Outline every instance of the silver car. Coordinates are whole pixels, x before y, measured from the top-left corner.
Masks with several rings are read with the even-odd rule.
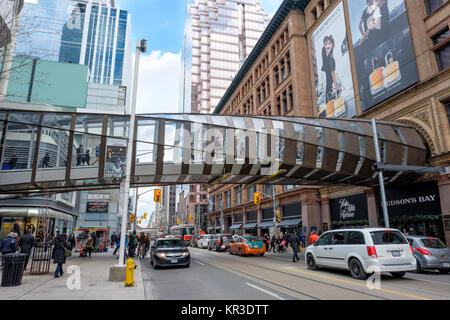
[[[420,236],[406,236],[408,241],[414,250],[414,256],[417,261],[417,272],[420,272],[422,270],[439,270],[440,273],[444,274],[448,274],[450,270],[450,249],[439,239],[434,237]]]

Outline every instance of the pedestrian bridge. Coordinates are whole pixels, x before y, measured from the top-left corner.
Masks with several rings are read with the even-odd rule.
[[[204,115],[182,114],[144,114],[136,116],[135,139],[132,146],[128,145],[130,116],[81,113],[16,110],[0,109],[1,147],[0,194],[26,194],[112,188],[118,188],[125,174],[127,148],[131,147],[133,152],[131,167],[131,186],[185,184],[230,184],[325,185],[349,185],[374,186],[378,184],[377,174],[371,167],[376,161],[371,121],[355,119],[324,119],[314,118]],[[419,134],[415,129],[399,123],[379,121],[378,126],[381,152],[385,164],[421,166],[425,164],[426,148]],[[420,175],[400,172],[385,172],[386,182],[390,184],[404,184],[414,182]]]

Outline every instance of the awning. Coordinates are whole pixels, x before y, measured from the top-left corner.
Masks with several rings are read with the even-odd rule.
[[[302,223],[302,219],[300,218],[296,218],[298,219],[290,219],[282,220],[278,225],[278,227],[289,227],[296,226]]]
[[[257,222],[253,223],[249,223],[243,226],[243,229],[251,229],[256,228],[257,224]]]
[[[229,229],[231,230],[236,229],[240,229],[242,225],[243,224],[236,224],[232,225]]]
[[[258,223],[258,228],[269,228],[274,226],[274,224],[273,220],[271,221],[265,221],[259,224]]]
[[[24,207],[0,207],[0,216],[5,217],[33,217],[50,218],[54,218],[70,222],[73,222],[73,217],[68,214],[48,208]]]

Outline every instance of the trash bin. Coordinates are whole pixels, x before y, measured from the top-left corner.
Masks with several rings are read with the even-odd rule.
[[[1,285],[2,287],[17,286],[21,285],[23,275],[24,271],[25,262],[28,254],[13,253],[15,254],[9,254],[3,255],[2,259],[3,269]]]

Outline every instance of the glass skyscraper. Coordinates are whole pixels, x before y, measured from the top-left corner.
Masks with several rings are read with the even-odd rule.
[[[258,0],[195,0],[188,4],[184,38],[183,61],[183,72],[181,77],[180,112],[195,112],[207,114],[211,113],[217,105],[236,74],[254,47],[270,20]]]
[[[89,66],[92,82],[96,83],[120,85],[130,85],[131,77],[124,69],[131,68],[131,55],[129,43],[130,33],[130,16],[127,11],[114,6],[112,0],[83,1],[61,0],[29,0],[25,4],[21,14],[17,43],[14,54],[34,57],[51,61],[81,64]]]

